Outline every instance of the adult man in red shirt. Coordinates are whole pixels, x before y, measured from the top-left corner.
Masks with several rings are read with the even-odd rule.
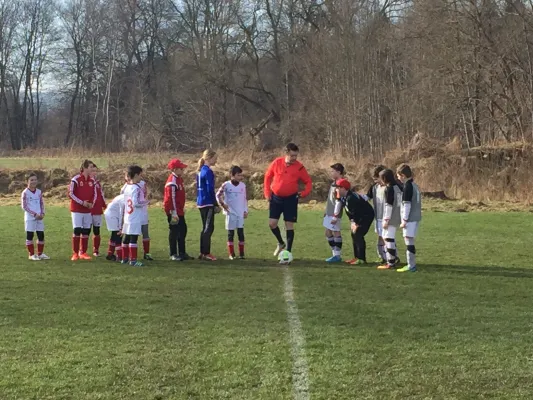
[[[70,207],[74,232],[72,242],[73,255],[71,260],[75,261],[79,259],[90,260],[91,258],[87,253],[89,235],[92,222],[91,210],[96,200],[97,194],[94,180],[91,176],[94,172],[95,165],[91,160],[86,160],[81,164],[80,173],[72,178],[70,184],[68,193],[71,200]]]
[[[298,199],[306,197],[311,193],[312,187],[312,182],[310,177],[304,166],[297,160],[299,152],[298,146],[293,143],[288,143],[285,149],[285,156],[275,159],[267,169],[264,180],[264,196],[270,202],[269,219],[269,224],[271,231],[279,242],[273,255],[277,256],[280,252],[286,248],[289,252],[292,251],[292,246],[294,238],[294,225],[297,221],[297,217]],[[287,240],[286,244],[283,240],[278,224],[281,214],[283,214],[285,223]],[[305,188],[303,192],[299,192],[299,186],[300,182],[305,183]]]

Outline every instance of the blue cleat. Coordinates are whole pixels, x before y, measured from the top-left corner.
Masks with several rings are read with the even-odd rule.
[[[328,263],[333,263],[342,262],[342,258],[339,256],[333,256],[325,260]]]

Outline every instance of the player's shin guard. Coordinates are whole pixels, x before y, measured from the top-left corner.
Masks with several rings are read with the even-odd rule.
[[[397,256],[395,239],[387,238],[386,237],[385,242],[387,250],[387,261],[388,265],[392,267],[395,264]]]
[[[285,244],[281,235],[281,231],[280,231],[279,227],[275,227],[277,228],[271,228],[271,230],[273,234],[276,238],[278,240],[278,244]]]
[[[383,260],[387,260],[387,253],[386,249],[385,244],[381,238],[379,238],[377,244],[377,256]]]
[[[93,238],[93,250],[95,253],[99,253],[99,249],[101,244],[101,236],[99,235],[94,235]]]
[[[123,248],[122,243],[117,243],[116,246],[116,250],[117,260],[120,261],[123,259]]]
[[[143,248],[144,254],[149,254],[150,252],[150,238],[144,238],[143,241]]]
[[[86,254],[88,249],[88,246],[90,229],[84,229],[82,230],[81,239],[81,245],[80,252],[84,254]]]
[[[244,228],[238,228],[237,230],[238,234],[239,244],[239,255],[242,257],[244,257],[245,241],[244,232]]]
[[[335,238],[333,236],[329,237],[330,236],[326,236],[326,238],[331,249],[333,255],[335,255],[335,247],[336,249]]]
[[[294,239],[294,230],[288,230],[286,231],[287,241],[287,249],[290,253],[292,251],[292,247]]]
[[[80,252],[80,248],[82,229],[80,228],[75,228],[74,231],[72,239],[72,249],[74,254],[78,254]]]
[[[234,244],[234,230],[228,230],[228,240],[227,245],[228,249],[228,253],[230,256],[234,256],[235,255]]]
[[[335,256],[341,256],[342,252],[342,247],[343,243],[341,235],[337,237],[334,237],[334,242],[335,246],[333,254]]]
[[[129,258],[130,262],[135,262],[137,259],[137,243],[130,243],[129,246]]]
[[[407,248],[406,253],[407,260],[407,264],[410,269],[412,269],[416,268],[416,257],[415,240],[416,239],[412,238],[405,237],[404,240]]]
[[[33,256],[35,253],[34,243],[33,240],[26,240],[26,247],[28,251],[29,255],[29,256]]]
[[[112,255],[115,253],[115,248],[116,246],[114,241],[112,240],[110,240],[108,244],[108,248],[107,255],[111,256]]]

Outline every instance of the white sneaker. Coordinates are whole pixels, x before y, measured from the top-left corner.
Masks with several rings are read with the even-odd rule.
[[[34,261],[40,261],[41,259],[38,255],[34,254],[33,256],[29,256],[29,260]]]
[[[94,257],[98,257],[101,255],[97,252],[94,252],[93,255]]]
[[[49,260],[50,258],[50,257],[43,253],[39,256],[37,256],[41,259],[39,260]]]
[[[286,244],[278,244],[275,251],[274,251],[273,255],[277,257],[281,251],[282,251],[286,248]]]

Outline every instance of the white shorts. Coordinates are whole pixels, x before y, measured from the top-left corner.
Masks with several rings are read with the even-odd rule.
[[[143,213],[141,217],[141,225],[148,225],[149,223],[148,211],[147,210],[143,210]]]
[[[415,238],[417,234],[419,226],[419,222],[417,221],[415,222],[407,222],[406,226],[403,230],[403,235],[404,237],[408,237]]]
[[[92,215],[92,225],[95,227],[101,227],[102,223],[102,215]]]
[[[333,216],[325,216],[323,220],[323,226],[327,229],[334,232],[340,232],[341,230],[341,220],[339,217],[336,224],[332,224],[331,221],[333,218]]]
[[[383,223],[381,219],[377,219],[376,221],[375,219],[375,232],[379,237],[383,237]]]
[[[383,228],[383,236],[381,236],[385,239],[395,239],[397,228],[398,227],[389,225],[388,228]]]
[[[110,232],[116,231],[120,231],[121,227],[120,226],[120,222],[119,217],[107,216],[106,214],[105,218],[107,230]]]
[[[25,220],[25,231],[28,232],[33,232],[44,231],[44,224],[43,220],[40,220],[32,219],[30,220]]]
[[[244,227],[244,217],[242,216],[240,217],[233,214],[226,214],[225,225],[225,229],[228,230],[232,230],[239,229]]]
[[[141,223],[136,223],[132,224],[124,223],[122,231],[123,234],[130,235],[141,235],[142,233]]]
[[[89,229],[91,228],[92,222],[92,215],[89,213],[83,213],[73,212],[71,213],[72,219],[72,224],[74,229],[76,228]]]

